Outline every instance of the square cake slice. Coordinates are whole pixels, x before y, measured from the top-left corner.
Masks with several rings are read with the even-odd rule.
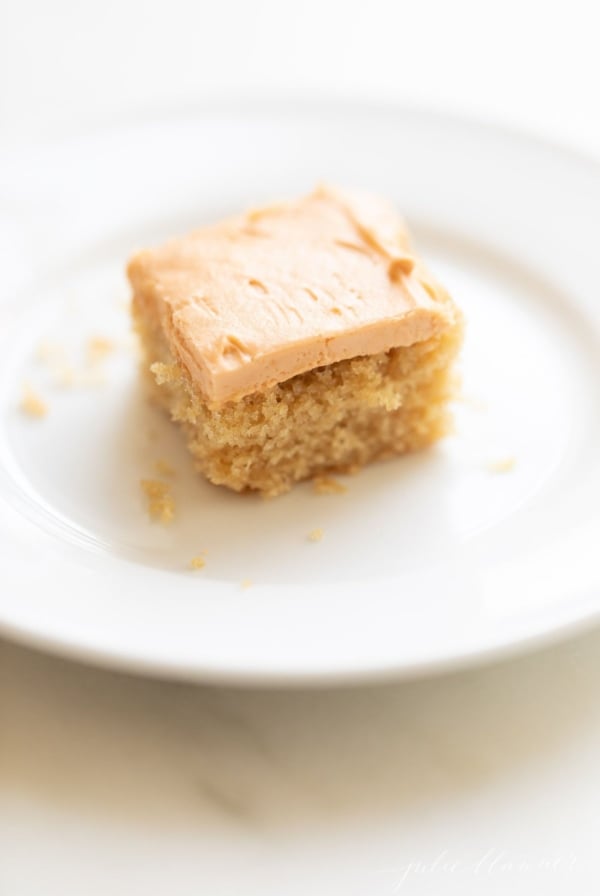
[[[324,473],[352,471],[374,459],[418,449],[443,436],[448,426],[447,402],[452,392],[452,364],[461,342],[462,318],[452,300],[413,253],[405,227],[392,206],[379,197],[321,187],[304,198],[254,210],[136,255],[127,268],[133,291],[133,313],[157,399],[182,427],[198,468],[213,482],[240,491],[249,489],[272,495],[287,491],[295,482]]]

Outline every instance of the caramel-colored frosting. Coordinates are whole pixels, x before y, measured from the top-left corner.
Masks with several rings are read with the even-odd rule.
[[[173,356],[187,369],[194,383],[211,404],[219,404],[258,391],[308,370],[359,355],[370,355],[425,340],[452,324],[453,306],[412,253],[405,227],[392,206],[380,198],[321,186],[306,198],[257,209],[134,256],[127,269],[135,299],[162,329]]]

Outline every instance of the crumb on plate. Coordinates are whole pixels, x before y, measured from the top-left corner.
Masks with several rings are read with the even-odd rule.
[[[318,542],[322,540],[325,531],[321,528],[315,528],[309,532],[308,536],[308,540],[312,542]]]
[[[86,349],[86,353],[88,364],[95,364],[105,359],[110,354],[114,352],[116,347],[114,341],[102,336],[97,336],[89,338]]]
[[[346,486],[331,477],[325,476],[319,476],[314,478],[313,483],[313,490],[315,494],[323,495],[338,494],[345,494],[348,490]]]
[[[28,415],[35,418],[43,418],[47,413],[48,409],[46,404],[34,390],[28,386],[24,386],[23,394],[20,405],[22,411]]]
[[[494,473],[504,473],[512,471],[516,464],[516,458],[513,456],[507,456],[492,461],[487,464],[488,471]]]
[[[242,589],[246,589],[252,586],[253,583],[251,579],[245,578],[247,579],[243,579],[241,583],[241,587]]]
[[[148,499],[148,512],[151,519],[159,521],[166,525],[173,521],[175,510],[175,503],[170,491],[170,487],[168,483],[153,479],[142,479],[140,482],[141,489]]]
[[[98,369],[98,363],[110,352],[114,350],[115,344],[103,337],[92,337],[86,345],[87,369],[79,370],[69,362],[65,348],[57,343],[46,341],[40,343],[35,353],[36,360],[45,364],[51,376],[53,385],[61,388],[88,387],[96,387],[104,385],[107,381],[103,372]]]
[[[199,555],[197,555],[191,559],[190,563],[190,567],[194,570],[199,570],[204,568],[206,564],[205,558]]]
[[[176,476],[176,471],[168,461],[163,458],[159,458],[154,465],[154,469],[157,474],[164,477],[171,478]]]

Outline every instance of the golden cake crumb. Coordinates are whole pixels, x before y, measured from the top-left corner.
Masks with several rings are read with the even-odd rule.
[[[116,347],[114,342],[106,337],[97,336],[89,339],[86,348],[86,353],[88,364],[95,364],[105,359],[106,356],[114,352]]]
[[[199,555],[192,558],[190,562],[190,567],[194,570],[199,570],[204,568],[206,564],[205,559]]]
[[[316,528],[310,531],[308,535],[308,540],[312,542],[318,542],[322,540],[325,531],[321,528]]]
[[[252,586],[253,584],[252,580],[248,579],[244,579],[241,583],[241,588],[246,589]]]
[[[171,478],[176,477],[176,472],[174,468],[163,458],[159,458],[154,465],[154,469],[157,474],[164,477]]]
[[[114,350],[115,346],[111,341],[103,337],[94,337],[89,340],[86,346],[87,369],[77,370],[68,360],[65,348],[57,343],[47,342],[41,342],[36,351],[36,359],[47,366],[54,385],[61,388],[86,387],[96,387],[104,385],[107,381],[102,371],[98,369],[98,363],[109,353]]]
[[[339,494],[345,494],[348,490],[346,486],[331,477],[325,476],[318,476],[313,481],[313,492],[320,495]]]
[[[24,389],[20,405],[22,411],[32,417],[41,418],[47,414],[47,405],[28,385]]]
[[[142,490],[148,499],[148,512],[151,518],[159,521],[166,525],[174,519],[175,505],[174,499],[170,493],[170,488],[169,484],[157,480],[149,479],[141,479],[140,484]]]
[[[199,469],[215,484],[224,484],[239,492],[251,488],[267,496],[279,495],[301,479],[323,475],[356,473],[369,460],[421,449],[448,432],[450,427],[446,407],[455,389],[447,371],[459,343],[459,333],[453,331],[438,338],[370,357],[358,357],[304,373],[263,392],[214,408],[193,390],[184,369],[160,361],[148,364],[153,375],[153,399],[168,410],[172,418],[181,423],[187,436],[189,447]],[[163,352],[162,342],[140,323],[140,329],[149,361]]]
[[[179,377],[179,370],[175,364],[168,364],[161,362],[156,362],[150,365],[150,370],[156,381],[157,385],[162,385],[177,381]]]
[[[488,470],[493,473],[504,473],[512,471],[516,464],[516,458],[512,456],[507,456],[490,462],[486,465]]]

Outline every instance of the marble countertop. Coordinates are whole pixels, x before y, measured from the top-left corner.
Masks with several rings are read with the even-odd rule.
[[[441,678],[375,687],[309,692],[242,691],[162,682],[93,669],[0,641],[0,895],[5,896],[159,896],[307,896],[386,896],[397,893],[557,894],[595,891],[600,879],[596,840],[600,811],[600,632],[596,631],[525,657]],[[208,2],[136,0],[99,4],[5,0],[0,11],[0,138],[12,141],[35,139],[38,133],[75,127],[134,108],[189,101],[220,92],[362,96],[420,102],[525,128],[600,156],[599,65],[594,4],[586,0],[553,5],[527,0],[482,5],[474,0],[358,3],[326,0],[289,4],[269,0]]]
[[[600,734],[600,633],[595,632],[554,648],[487,668],[419,682],[334,691],[266,692],[220,689],[146,680],[77,665],[4,643],[0,653],[0,893],[5,894],[139,894],[297,896],[308,893],[383,896],[395,893],[560,893],[589,891],[585,884],[598,879],[597,852]]]

